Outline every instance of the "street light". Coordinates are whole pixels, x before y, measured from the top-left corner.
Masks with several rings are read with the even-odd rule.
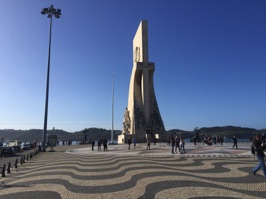
[[[43,151],[46,151],[46,143],[47,125],[48,107],[49,86],[50,66],[50,61],[51,43],[52,23],[52,19],[54,15],[56,19],[57,18],[60,18],[61,14],[61,9],[55,9],[52,4],[49,8],[43,8],[41,12],[42,15],[46,15],[47,13],[47,17],[50,18],[50,27],[49,42],[48,59],[47,75],[46,90],[46,94],[45,109],[44,122],[44,126],[42,138],[42,147]]]

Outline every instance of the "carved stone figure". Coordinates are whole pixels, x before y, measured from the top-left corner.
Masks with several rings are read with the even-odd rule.
[[[124,115],[123,127],[123,131],[126,135],[127,134],[129,133],[130,125],[131,127],[131,122],[128,109],[126,108]]]

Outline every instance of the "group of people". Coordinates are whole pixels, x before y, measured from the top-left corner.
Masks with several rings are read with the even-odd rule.
[[[98,151],[101,151],[102,144],[104,148],[104,151],[108,151],[108,147],[107,149],[108,145],[108,143],[107,139],[99,139],[97,143],[98,145]],[[95,141],[93,140],[91,141],[92,151],[94,151]]]
[[[213,144],[214,144],[214,145],[218,143],[218,144],[223,145],[224,140],[225,138],[221,136],[216,136],[218,137],[214,136],[211,136],[213,137],[206,135],[204,135],[202,139],[202,143],[205,144],[209,145],[209,146]]]
[[[72,141],[70,140],[68,141],[62,141],[62,145],[72,145]],[[59,142],[58,140],[58,144],[59,146]]]
[[[128,146],[128,150],[131,150],[131,145],[133,142],[134,145],[134,149],[133,147],[134,151],[136,149],[136,145],[137,141],[135,137],[132,138],[132,140],[130,136],[127,140]],[[148,139],[147,144],[147,145],[146,149],[149,150],[150,150],[150,142]],[[156,141],[154,141],[154,145],[156,145]]]
[[[266,151],[266,140],[264,135],[257,135],[253,137],[252,144],[253,148],[254,146],[256,159],[258,160],[258,165],[257,165],[253,168],[252,169],[253,174],[256,175],[257,171],[260,169],[262,169],[265,179],[266,177],[266,173],[265,156],[264,151]],[[185,153],[185,144],[184,140],[181,136],[175,135],[177,136],[171,135],[173,136],[169,137],[168,146],[171,142],[172,150],[173,154],[177,153],[177,148],[179,153]],[[98,151],[101,151],[101,146],[103,145],[105,151],[109,150],[108,149],[108,143],[107,139],[99,139],[97,143],[98,143]],[[136,139],[134,136],[131,140],[129,137],[127,141],[128,145],[128,150],[132,149],[131,148],[131,145],[133,142],[134,146],[134,151],[136,147]],[[234,147],[238,148],[237,143],[237,139],[235,135],[232,139],[234,144],[233,145],[233,149]],[[93,139],[91,142],[92,147],[92,151],[94,151],[95,142]],[[204,143],[208,144],[208,140],[210,141],[208,137],[207,136]],[[221,138],[219,140],[222,146],[223,139]],[[150,144],[147,144],[147,149],[150,149]],[[70,145],[72,143],[70,143],[65,142]]]
[[[131,148],[132,141],[134,145],[134,151],[136,147],[136,139],[134,136],[132,140],[130,136],[127,141],[128,143],[128,150],[132,149]]]
[[[177,148],[178,150],[178,151],[180,154],[183,150],[183,153],[185,153],[185,144],[184,139],[180,136],[179,138],[176,134],[176,136],[172,135],[169,139],[171,143],[172,147],[172,154],[178,153],[177,152]]]

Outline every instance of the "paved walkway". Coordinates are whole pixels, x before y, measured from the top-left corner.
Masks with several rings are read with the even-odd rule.
[[[93,152],[89,145],[71,146],[60,146],[55,148],[56,152],[51,152],[41,153],[31,159],[23,165],[19,165],[17,169],[13,169],[11,173],[1,178],[0,193],[0,199],[19,198],[53,199],[62,198],[66,199],[83,198],[166,198],[257,198],[266,198],[266,180],[262,175],[262,171],[258,172],[256,177],[252,174],[251,169],[257,162],[250,153],[250,143],[239,143],[239,149],[232,149],[232,143],[225,143],[224,146],[208,146],[200,144],[195,146],[191,143],[186,143],[186,153],[180,154],[172,154],[170,147],[163,143],[157,143],[156,146],[151,145],[151,150],[146,150],[146,144],[137,144],[136,150],[128,150],[126,145],[110,145],[107,151],[98,151],[96,146]]]
[[[86,146],[85,144],[83,148],[68,150],[67,149],[67,153],[83,155],[91,154],[104,155],[108,154],[111,155],[126,155],[149,156],[169,156],[174,157],[179,156],[183,157],[208,156],[231,157],[251,157],[252,155],[250,152],[250,143],[239,143],[237,149],[232,147],[233,143],[224,143],[223,146],[219,145],[214,145],[210,146],[201,144],[203,143],[198,143],[195,145],[192,143],[185,143],[185,154],[183,151],[172,154],[172,147],[168,146],[164,143],[151,144],[150,149],[146,151],[147,145],[142,143],[136,146],[135,151],[132,143],[130,147],[130,151],[127,144],[121,145],[108,145],[108,151],[103,151],[103,147],[101,147],[101,151],[99,151],[97,146],[94,147],[94,151],[91,150],[91,147]]]

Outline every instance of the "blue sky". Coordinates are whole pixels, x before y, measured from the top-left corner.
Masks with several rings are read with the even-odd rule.
[[[132,42],[136,31],[141,20],[148,20],[149,36],[149,61],[155,62],[154,86],[158,104],[166,130],[175,129],[192,130],[196,127],[206,127],[231,125],[261,129],[266,127],[266,1],[262,0],[200,0],[136,0],[132,1],[118,0],[52,0],[41,1],[1,0],[0,6],[0,129],[42,129],[44,118],[45,92],[48,51],[49,19],[39,13],[42,9],[51,5],[62,10],[62,18],[53,20],[48,125],[48,129],[55,128],[73,132],[92,127],[111,129],[112,123],[112,74],[114,74],[114,129],[122,129],[123,115],[127,105],[129,84],[133,63]]]

